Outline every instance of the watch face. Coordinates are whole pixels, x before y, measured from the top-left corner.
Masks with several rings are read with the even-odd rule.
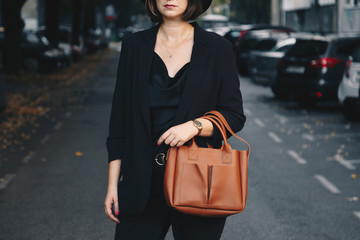
[[[195,125],[199,128],[202,128],[202,125],[200,121],[196,120],[194,121]]]

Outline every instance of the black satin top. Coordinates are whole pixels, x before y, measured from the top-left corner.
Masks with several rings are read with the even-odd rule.
[[[152,136],[154,153],[165,152],[169,146],[163,143],[158,147],[156,143],[162,134],[171,127],[179,104],[189,65],[190,62],[186,63],[176,74],[174,77],[170,77],[165,64],[159,55],[154,51],[154,57],[151,68],[149,85],[148,87],[150,110],[151,108],[151,116]]]

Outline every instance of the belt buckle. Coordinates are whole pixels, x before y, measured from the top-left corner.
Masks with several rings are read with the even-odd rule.
[[[155,161],[158,165],[163,166],[165,163],[165,153],[158,153],[155,157],[154,161],[155,159]],[[161,157],[162,162],[159,162],[158,157]]]

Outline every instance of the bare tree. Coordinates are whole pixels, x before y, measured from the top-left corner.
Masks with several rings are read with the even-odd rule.
[[[2,10],[3,22],[5,29],[5,39],[3,49],[3,62],[4,70],[8,72],[17,73],[22,67],[21,37],[21,34],[24,27],[24,23],[21,17],[21,9],[26,0],[2,0]]]
[[[45,5],[45,23],[46,27],[45,34],[48,39],[50,43],[53,47],[57,47],[59,42],[59,10],[60,0],[46,0]]]

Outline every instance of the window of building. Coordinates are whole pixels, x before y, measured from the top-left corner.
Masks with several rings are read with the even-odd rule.
[[[345,5],[350,8],[351,7],[360,7],[360,0],[346,0]]]

